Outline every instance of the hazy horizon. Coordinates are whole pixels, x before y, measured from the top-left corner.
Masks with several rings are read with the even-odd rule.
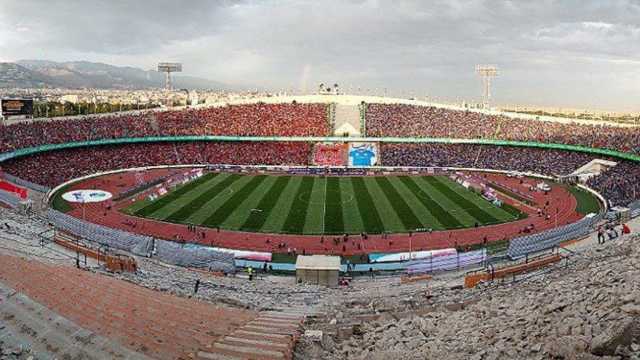
[[[4,0],[0,6],[0,61],[31,59],[62,61],[84,60],[153,70],[159,61],[178,61],[184,64],[184,75],[201,77],[237,86],[266,88],[274,91],[288,89],[312,91],[320,83],[338,83],[342,88],[387,89],[387,94],[436,98],[449,101],[481,99],[481,83],[474,71],[476,64],[496,64],[500,73],[494,82],[493,103],[526,105],[556,108],[595,109],[617,111],[640,111],[640,26],[640,3],[635,1],[551,1],[529,2],[507,1],[438,1],[426,3],[419,1],[217,1],[195,0],[186,5],[175,1],[82,1]]]

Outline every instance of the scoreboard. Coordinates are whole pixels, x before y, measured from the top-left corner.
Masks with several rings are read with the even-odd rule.
[[[0,99],[1,112],[1,116],[5,118],[13,116],[33,116],[33,99]]]

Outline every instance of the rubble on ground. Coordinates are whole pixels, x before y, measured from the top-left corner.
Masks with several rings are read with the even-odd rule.
[[[590,249],[574,256],[567,267],[561,266],[549,272],[542,272],[517,283],[500,286],[489,285],[473,290],[451,290],[436,294],[425,295],[432,286],[424,286],[410,298],[406,295],[374,300],[364,297],[358,301],[351,299],[333,305],[321,318],[317,319],[308,327],[323,331],[323,339],[319,341],[303,337],[297,349],[297,358],[340,359],[417,359],[436,358],[461,359],[640,359],[640,252],[637,248],[640,238],[636,236],[607,243],[604,247]]]

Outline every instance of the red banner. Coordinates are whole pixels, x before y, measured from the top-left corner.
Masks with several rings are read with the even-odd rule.
[[[0,190],[16,194],[16,195],[22,199],[26,199],[27,197],[27,189],[19,187],[15,185],[2,180],[0,180]]]

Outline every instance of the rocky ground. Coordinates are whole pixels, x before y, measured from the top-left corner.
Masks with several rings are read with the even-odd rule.
[[[19,347],[12,348],[7,346],[0,340],[0,360],[20,360],[25,359],[34,360],[34,357],[30,355],[30,349],[26,349]]]
[[[441,288],[434,292],[431,285],[422,285],[423,291],[401,297],[387,297],[383,306],[366,298],[356,302],[352,299],[332,305],[330,310],[308,328],[323,330],[322,341],[303,339],[297,349],[297,358],[338,359],[425,359],[437,358],[458,359],[589,359],[593,358],[640,359],[640,249],[640,237],[628,237],[575,255],[567,267],[562,266],[547,272],[541,272],[519,282],[499,286],[489,285],[471,291],[454,288]]]

